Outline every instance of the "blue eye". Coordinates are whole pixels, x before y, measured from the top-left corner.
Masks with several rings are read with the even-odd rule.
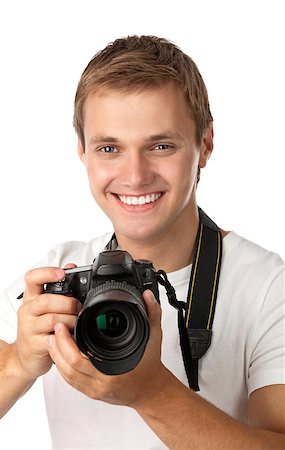
[[[155,149],[158,150],[166,150],[170,148],[171,148],[171,146],[167,144],[159,144],[155,146]]]
[[[100,150],[101,152],[106,153],[113,153],[117,152],[117,149],[115,147],[111,146],[104,146],[106,147],[102,147]]]

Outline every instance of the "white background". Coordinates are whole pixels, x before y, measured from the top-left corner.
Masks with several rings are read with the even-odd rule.
[[[208,88],[215,127],[215,151],[207,167],[203,172],[198,191],[198,202],[222,228],[235,231],[284,257],[284,135],[285,81],[284,48],[285,39],[283,5],[283,0],[210,1],[141,1],[127,0],[102,2],[85,0],[0,1],[0,125],[1,129],[0,174],[1,227],[0,290],[36,263],[55,244],[68,240],[87,240],[112,227],[92,200],[85,173],[76,155],[76,138],[72,128],[73,100],[78,80],[84,68],[94,54],[114,39],[131,34],[152,34],[168,38],[173,41],[196,61]],[[40,380],[34,387],[0,422],[0,445],[3,450],[19,448],[48,450],[50,446]]]

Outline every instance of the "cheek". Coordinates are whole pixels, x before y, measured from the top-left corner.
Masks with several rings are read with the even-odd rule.
[[[110,168],[108,165],[104,167],[104,164],[99,164],[94,161],[88,161],[86,165],[86,169],[90,184],[94,184],[94,187],[98,187],[105,183],[109,178],[110,180]]]
[[[108,185],[110,181],[110,171],[101,169],[100,167],[100,171],[99,169],[93,166],[87,166],[86,169],[89,181],[89,184],[92,192],[94,196],[100,195],[101,192],[105,191],[105,190]]]
[[[196,178],[198,163],[195,158],[184,158],[168,166],[168,170],[169,178],[170,182],[175,183],[178,187],[182,188],[182,187],[186,188],[192,185]]]

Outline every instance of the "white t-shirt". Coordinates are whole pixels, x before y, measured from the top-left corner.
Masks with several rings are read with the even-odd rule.
[[[223,240],[223,257],[213,329],[212,343],[208,351],[199,363],[199,383],[201,396],[236,419],[246,422],[247,397],[255,390],[264,386],[285,383],[284,359],[284,263],[279,256],[264,249],[231,232]],[[127,407],[110,405],[91,399],[69,386],[54,367],[43,378],[48,418],[54,450],[115,449],[123,450],[128,449],[165,449],[164,445],[133,409]],[[162,347],[162,360],[165,365],[182,382],[187,385],[187,380],[180,351],[177,323],[177,311],[168,303],[164,288],[160,286],[160,296],[162,311],[163,342]],[[71,242],[60,245],[53,249],[39,266],[50,265],[63,267],[68,261],[80,265],[91,264],[95,256],[102,250],[111,237],[109,233],[88,243]],[[10,343],[16,339],[17,316],[16,312],[21,302],[15,298],[24,290],[22,278],[4,292],[0,300],[0,339]],[[178,300],[186,301],[191,265],[173,273],[168,274],[169,280],[175,288]],[[151,372],[148,381],[151,383]]]

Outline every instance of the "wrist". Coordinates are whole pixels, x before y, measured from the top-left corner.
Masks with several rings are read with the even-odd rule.
[[[17,355],[15,345],[13,344],[7,344],[0,350],[0,420],[13,405],[34,383],[35,379],[29,376],[22,368]]]
[[[144,418],[148,417],[151,418],[157,418],[163,415],[167,417],[169,408],[172,408],[172,398],[175,403],[179,397],[185,398],[185,394],[189,393],[189,389],[180,382],[162,363],[160,369],[153,372],[155,376],[150,378],[147,382],[147,384],[141,392],[141,394],[132,407]]]
[[[18,352],[16,343],[14,343],[9,345],[9,356],[7,359],[6,371],[7,377],[12,378],[10,379],[18,380],[25,385],[32,385],[35,381],[37,377],[34,376],[27,371],[24,366],[21,360],[20,356]]]

